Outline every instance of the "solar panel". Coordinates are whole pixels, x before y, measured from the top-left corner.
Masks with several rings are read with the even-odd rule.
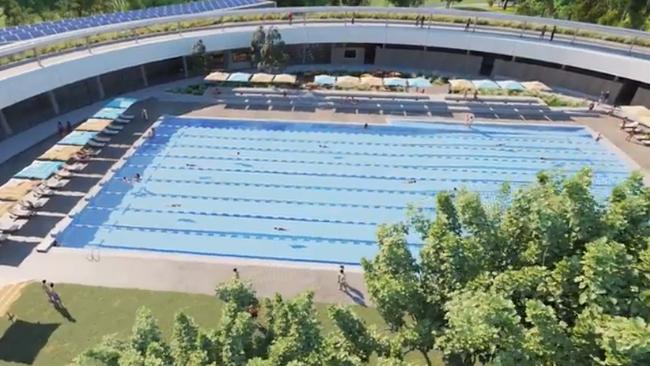
[[[218,10],[225,10],[236,7],[250,7],[266,1],[267,0],[202,0],[194,2],[148,8],[116,13],[102,14],[81,18],[68,19],[57,21],[53,21],[36,24],[30,24],[0,29],[0,41],[9,42],[22,41],[54,34],[112,24],[122,23],[131,21],[197,13]]]

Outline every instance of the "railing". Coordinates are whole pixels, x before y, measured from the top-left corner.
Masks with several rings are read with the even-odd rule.
[[[371,19],[378,22],[385,21],[386,26],[401,21],[415,21],[416,16],[425,17],[426,24],[449,24],[464,25],[469,21],[471,31],[495,30],[522,37],[530,36],[529,31],[539,32],[545,26],[548,35],[555,26],[557,35],[569,39],[571,43],[589,44],[618,52],[625,52],[632,56],[650,57],[650,52],[633,52],[635,47],[650,47],[650,33],[641,31],[593,24],[537,17],[531,17],[489,12],[482,12],[435,8],[338,7],[296,7],[294,8],[259,8],[239,10],[218,11],[198,14],[190,14],[120,23],[62,33],[8,44],[0,47],[0,64],[10,64],[27,59],[36,59],[40,62],[41,58],[64,51],[85,47],[89,49],[98,44],[154,36],[165,33],[185,31],[204,27],[234,25],[240,22],[264,23],[270,21],[287,21],[288,13],[292,14],[294,22],[351,19],[354,13],[355,19],[360,21]]]

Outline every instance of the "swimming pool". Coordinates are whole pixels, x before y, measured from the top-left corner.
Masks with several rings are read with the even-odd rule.
[[[375,233],[377,224],[403,220],[407,204],[412,203],[432,211],[436,192],[462,186],[480,192],[487,200],[495,195],[505,180],[515,188],[533,181],[538,170],[553,169],[571,174],[587,164],[594,169],[594,193],[604,199],[615,183],[627,176],[629,169],[616,155],[601,143],[596,142],[583,127],[477,124],[470,128],[455,123],[418,123],[404,122],[364,129],[362,125],[228,120],[207,120],[166,117],[156,131],[156,137],[146,140],[57,238],[60,245],[71,247],[91,246],[298,261],[357,264],[362,257],[370,257],[376,252]],[[418,251],[421,243],[414,236],[408,240],[413,253]],[[126,183],[121,178],[142,174],[141,182]]]

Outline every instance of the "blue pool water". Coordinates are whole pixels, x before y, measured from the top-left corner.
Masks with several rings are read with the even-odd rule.
[[[58,237],[60,245],[75,247],[91,246],[301,261],[358,264],[362,257],[371,257],[376,251],[374,237],[377,224],[403,220],[407,203],[414,203],[432,212],[436,192],[462,186],[480,192],[487,200],[494,196],[503,182],[508,181],[515,188],[533,181],[538,170],[549,169],[572,173],[587,165],[594,169],[594,193],[604,199],[615,183],[627,177],[628,167],[604,145],[593,140],[587,130],[579,127],[474,124],[472,128],[450,123],[403,123],[364,129],[359,125],[321,124],[185,119],[167,117],[156,131],[156,136],[144,143],[88,205]],[[130,184],[122,181],[122,177],[132,177],[138,172],[143,180]],[[421,247],[416,237],[408,239],[414,253]]]

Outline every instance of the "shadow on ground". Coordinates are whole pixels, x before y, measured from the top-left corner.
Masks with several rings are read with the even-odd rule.
[[[60,325],[55,323],[48,324],[34,323],[29,322],[18,319],[9,326],[0,339],[0,361],[28,364],[32,364],[39,353],[48,342],[50,337]]]
[[[11,266],[16,267],[20,265],[30,254],[33,250],[37,244],[20,242],[9,240],[4,242],[0,246],[0,266]]]

